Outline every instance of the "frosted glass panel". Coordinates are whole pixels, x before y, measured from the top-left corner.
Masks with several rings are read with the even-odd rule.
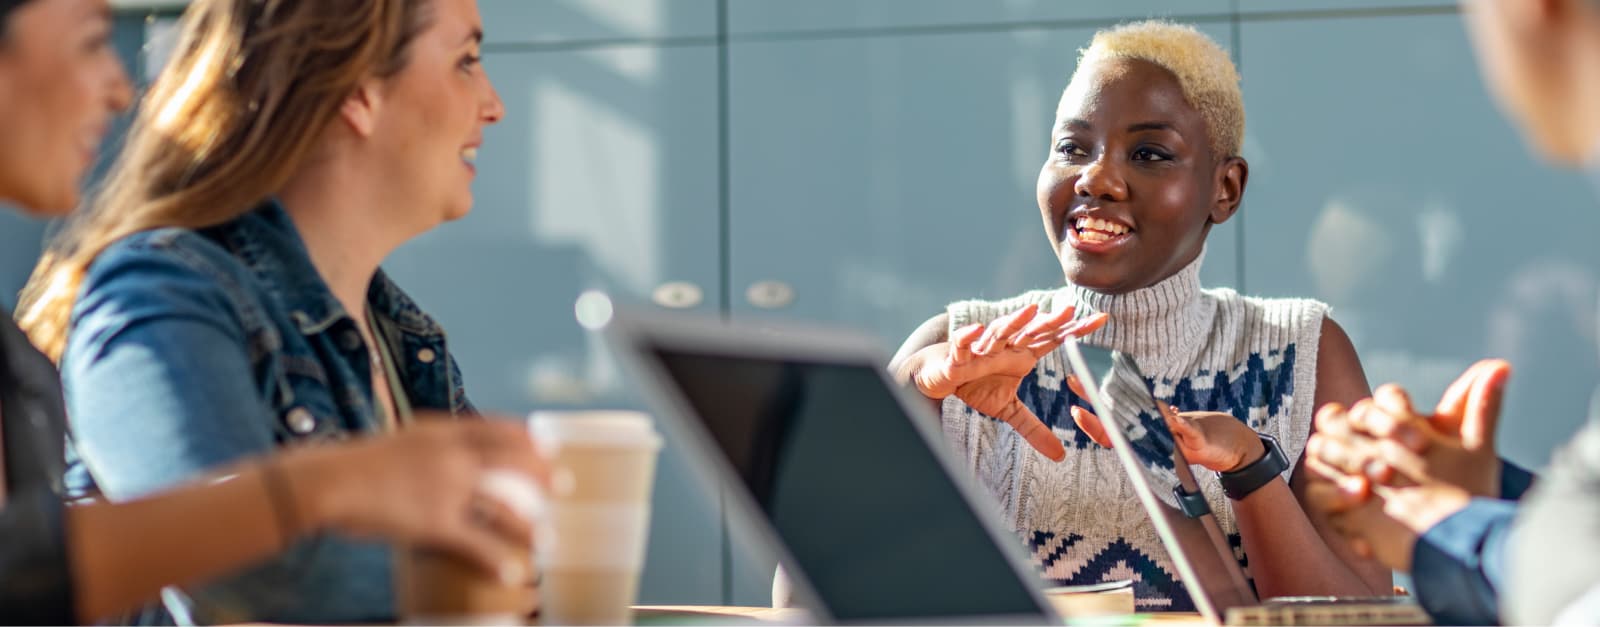
[[[1480,357],[1510,358],[1515,366],[1500,436],[1502,451],[1517,461],[1537,465],[1587,415],[1600,375],[1595,316],[1600,255],[1591,237],[1600,230],[1600,210],[1579,177],[1552,171],[1529,156],[1518,137],[1494,109],[1481,86],[1459,18],[1451,15],[1246,23],[1241,30],[1246,101],[1249,112],[1247,155],[1254,167],[1247,203],[1245,279],[1250,290],[1275,295],[1308,295],[1327,300],[1357,345],[1370,382],[1405,382],[1421,401],[1431,404],[1455,376]]]
[[[1112,20],[1164,16],[1225,16],[1231,9],[1229,0],[1129,0],[1113,2],[1085,2],[1068,0],[877,0],[734,0],[729,3],[730,32],[738,34],[840,29],[958,26],[1050,20]]]
[[[479,0],[479,7],[485,23],[485,42],[491,44],[552,44],[674,37],[708,37],[716,34],[716,0]]]

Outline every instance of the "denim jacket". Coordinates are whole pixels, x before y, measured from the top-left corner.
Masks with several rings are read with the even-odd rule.
[[[90,267],[72,315],[72,329],[61,365],[71,425],[67,486],[71,496],[99,493],[120,501],[169,487],[244,458],[270,453],[277,447],[338,440],[381,430],[382,420],[374,410],[368,352],[359,330],[314,268],[299,233],[281,205],[272,201],[227,224],[199,231],[171,228],[138,233],[109,246]],[[271,561],[223,581],[165,594],[170,619],[182,622],[368,622],[394,619],[390,550],[386,544],[326,534],[303,541]],[[442,330],[380,271],[369,286],[368,301],[412,407],[471,412]]]

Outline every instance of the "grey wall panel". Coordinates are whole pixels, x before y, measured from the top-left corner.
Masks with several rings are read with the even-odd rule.
[[[0,205],[0,305],[10,311],[16,305],[18,293],[26,282],[39,257],[47,223],[20,214],[10,205]]]
[[[1429,407],[1457,374],[1481,356],[1506,357],[1516,366],[1500,436],[1501,450],[1515,460],[1538,465],[1586,414],[1600,377],[1595,316],[1600,253],[1591,240],[1600,229],[1600,208],[1577,176],[1554,172],[1532,158],[1483,93],[1458,16],[1428,16],[1247,23],[1241,29],[1246,101],[1250,112],[1246,154],[1255,165],[1247,205],[1245,277],[1250,290],[1269,294],[1314,296],[1330,302],[1361,353],[1370,382],[1402,381]]]
[[[662,283],[678,280],[700,286],[706,294],[698,310],[715,311],[719,296],[716,87],[714,50],[706,47],[622,47],[579,51],[489,54],[484,63],[507,106],[506,120],[487,129],[478,163],[475,211],[462,221],[436,229],[399,250],[385,266],[449,330],[451,347],[460,356],[473,400],[483,408],[520,414],[536,407],[640,406],[642,402],[597,337],[578,327],[573,304],[583,289],[604,289],[640,301]],[[721,528],[717,495],[694,482],[675,444],[669,441],[657,480],[650,549],[641,601],[652,603],[721,603]]]
[[[1451,0],[1237,0],[1238,10],[1243,13],[1260,12],[1324,10],[1393,9],[1439,8],[1453,8],[1458,4]]]
[[[582,42],[714,36],[717,29],[716,0],[478,0],[485,27],[485,41],[489,44],[570,44]]]
[[[1046,157],[1055,104],[1090,29],[950,34],[831,40],[735,43],[731,49],[731,288],[735,317],[784,316],[864,328],[894,347],[919,323],[959,298],[1010,296],[1029,289],[1060,286],[1062,273],[1043,233],[1034,190],[1038,172]],[[1237,276],[1236,220],[1215,231],[1204,279],[1215,286],[1233,284]],[[771,561],[747,554],[732,569],[735,603],[765,603]],[[744,292],[760,281],[778,281],[793,288],[793,303],[776,311],[753,306]],[[1227,46],[1227,28],[1205,28]]]
[[[802,2],[790,0],[729,0],[729,30],[735,34],[768,33],[822,30],[965,26],[1052,20],[1117,20],[1169,15],[1198,16],[1222,16],[1231,11],[1230,0],[1131,0],[1115,2],[1088,2],[1053,0],[1022,0],[974,2],[967,0],[809,0]]]

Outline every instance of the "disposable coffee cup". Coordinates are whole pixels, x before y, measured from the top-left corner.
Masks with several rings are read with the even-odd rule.
[[[538,447],[551,464],[570,473],[571,488],[547,499],[536,527],[536,558],[542,574],[540,590],[540,623],[552,625],[630,625],[644,559],[649,526],[650,498],[661,441],[648,414],[632,411],[579,411],[575,412],[537,412],[530,417],[530,429]]]
[[[426,547],[397,547],[395,558],[395,587],[401,622],[412,625],[524,625],[529,623],[529,615],[537,604],[537,590],[530,585],[510,585],[457,555]]]

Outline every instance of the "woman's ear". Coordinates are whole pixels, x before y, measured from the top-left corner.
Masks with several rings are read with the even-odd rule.
[[[1217,179],[1214,188],[1216,192],[1209,217],[1211,224],[1222,224],[1232,217],[1237,211],[1248,181],[1248,163],[1244,158],[1235,156],[1226,158],[1218,165],[1216,173]]]
[[[348,127],[361,138],[369,137],[375,132],[382,102],[378,81],[373,80],[365,80],[347,96],[341,105],[340,116]]]

